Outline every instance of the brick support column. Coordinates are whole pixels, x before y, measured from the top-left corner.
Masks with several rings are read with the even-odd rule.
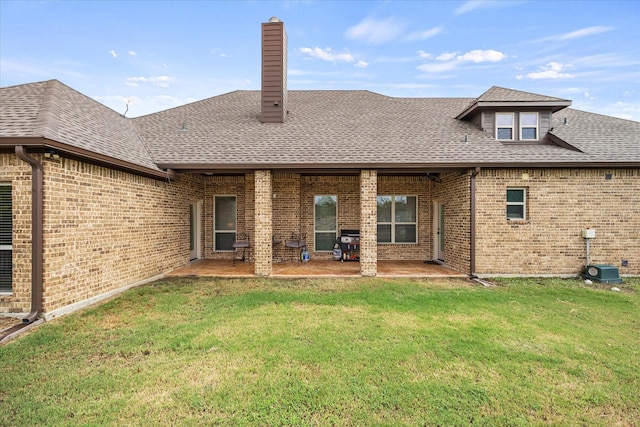
[[[362,276],[376,276],[377,272],[377,170],[362,170],[360,174],[360,272]]]
[[[272,272],[272,241],[273,237],[272,218],[272,178],[270,170],[258,170],[254,172],[255,182],[255,237],[253,242],[255,257],[255,267],[254,274],[261,276],[269,276]]]

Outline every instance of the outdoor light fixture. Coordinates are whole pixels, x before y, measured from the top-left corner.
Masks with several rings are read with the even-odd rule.
[[[59,159],[60,156],[52,149],[47,149],[44,153],[44,157],[47,158]]]

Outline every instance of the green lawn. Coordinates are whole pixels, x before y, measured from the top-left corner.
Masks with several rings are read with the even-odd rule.
[[[570,425],[633,426],[640,418],[640,279],[626,279],[619,293],[577,280],[545,279],[500,280],[500,286],[488,288],[463,279],[416,280],[352,279],[289,280],[251,279],[171,279],[136,288],[100,306],[50,322],[0,348],[0,425],[377,425]]]

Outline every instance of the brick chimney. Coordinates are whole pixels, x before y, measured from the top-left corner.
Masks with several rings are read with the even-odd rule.
[[[284,123],[287,112],[287,38],[283,22],[273,16],[268,23],[262,23],[262,77],[261,100],[262,123]]]

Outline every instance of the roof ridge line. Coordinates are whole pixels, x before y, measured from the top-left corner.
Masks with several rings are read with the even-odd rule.
[[[59,104],[54,101],[59,98],[59,88],[58,81],[54,79],[47,81],[41,104],[36,117],[36,124],[34,127],[34,135],[52,139],[56,139],[51,136],[59,134],[58,133]],[[49,131],[54,135],[49,135]]]

